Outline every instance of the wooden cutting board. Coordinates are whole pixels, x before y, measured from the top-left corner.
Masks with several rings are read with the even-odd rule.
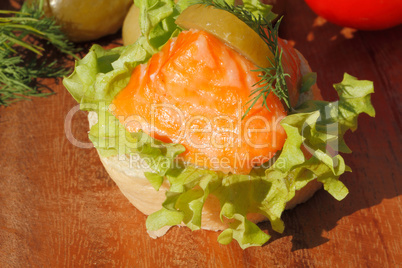
[[[59,81],[51,79],[44,81],[57,93],[51,97],[16,103],[8,108],[0,108],[0,267],[78,267],[89,266],[112,267],[301,267],[397,267],[402,265],[402,242],[401,177],[402,169],[401,156],[402,26],[378,32],[356,32],[326,23],[311,11],[302,0],[288,1],[285,18],[281,27],[281,36],[291,42],[302,52],[318,75],[318,83],[325,98],[333,100],[336,95],[331,85],[341,81],[344,71],[359,78],[374,81],[375,91],[373,102],[377,112],[375,120],[364,115],[359,118],[359,128],[353,135],[347,134],[347,141],[354,152],[344,157],[354,172],[343,175],[343,180],[351,193],[340,203],[322,189],[306,203],[284,213],[283,217],[286,227],[284,234],[274,233],[266,223],[260,226],[273,236],[267,245],[243,250],[235,243],[225,246],[217,244],[218,233],[207,231],[191,231],[187,228],[174,227],[163,237],[155,240],[146,235],[145,217],[128,202],[103,168],[94,149],[82,149],[71,144],[66,138],[64,126],[66,116],[76,103]],[[72,119],[72,133],[77,140],[88,143],[86,113],[78,111]],[[99,41],[106,47],[119,40],[117,35]]]

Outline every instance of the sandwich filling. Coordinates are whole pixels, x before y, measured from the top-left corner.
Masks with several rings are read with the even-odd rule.
[[[284,129],[279,123],[287,114],[281,102],[273,93],[267,97],[268,109],[262,106],[262,99],[253,106],[245,118],[241,118],[246,111],[246,104],[255,84],[260,80],[261,72],[252,71],[258,69],[253,63],[212,35],[204,31],[191,30],[181,32],[177,38],[170,39],[160,52],[153,55],[147,63],[137,66],[134,70],[129,83],[116,97],[112,102],[112,112],[126,128],[130,132],[137,132],[141,130],[160,140],[184,145],[186,150],[181,156],[184,162],[200,167],[239,174],[248,174],[254,166],[258,166],[270,160],[278,150],[282,149],[286,136]]]

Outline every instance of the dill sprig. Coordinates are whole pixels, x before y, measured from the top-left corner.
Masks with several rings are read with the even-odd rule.
[[[223,0],[201,0],[200,3],[209,6],[230,12],[245,23],[258,34],[267,45],[274,56],[274,61],[272,61],[267,57],[272,66],[270,67],[264,67],[258,66],[258,69],[252,70],[263,73],[259,76],[260,80],[252,86],[255,86],[250,95],[251,100],[246,103],[248,106],[243,117],[244,118],[261,97],[262,99],[262,105],[269,110],[267,99],[268,95],[272,92],[290,108],[290,103],[287,85],[286,84],[285,77],[290,75],[284,72],[282,64],[282,51],[279,50],[278,41],[278,30],[282,17],[273,26],[272,16],[263,17],[260,15],[256,16],[242,5],[230,5]]]
[[[36,80],[39,78],[54,78],[63,76],[68,74],[70,70],[62,65],[58,60],[51,61],[42,55],[46,49],[39,45],[41,41],[56,48],[61,52],[75,58],[75,49],[73,43],[69,42],[59,26],[53,18],[46,17],[43,10],[43,0],[30,3],[25,2],[19,11],[0,10],[0,29],[0,106],[7,106],[14,102],[34,96],[41,97],[47,96],[54,93],[48,88]],[[34,55],[28,55],[27,51]]]
[[[250,104],[243,117],[244,118],[250,110],[261,97],[263,101],[263,105],[269,110],[267,99],[268,95],[272,92],[281,100],[282,100],[290,110],[290,103],[287,85],[285,79],[285,77],[290,75],[284,72],[282,62],[282,51],[279,51],[278,40],[278,29],[282,19],[281,17],[273,27],[271,23],[267,23],[268,31],[265,31],[260,27],[258,32],[261,37],[269,47],[274,56],[274,63],[268,57],[268,59],[272,66],[264,68],[260,67],[253,71],[257,71],[263,73],[258,77],[262,78],[253,86],[259,86],[251,92],[250,97],[254,97],[246,104]],[[260,17],[258,20],[263,20],[265,25],[267,22],[265,19]]]

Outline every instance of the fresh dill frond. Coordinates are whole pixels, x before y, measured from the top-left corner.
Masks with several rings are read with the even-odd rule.
[[[44,41],[46,46],[50,45],[71,57],[76,58],[75,54],[76,50],[72,42],[67,39],[60,27],[53,18],[46,17],[43,10],[43,0],[30,3],[25,2],[19,11],[0,10],[0,14],[4,17],[0,17],[0,106],[7,106],[12,103],[24,99],[28,99],[33,96],[38,97],[43,97],[54,93],[36,80],[39,78],[54,78],[63,76],[69,73],[70,70],[62,65],[59,60],[50,60],[43,55],[45,48],[39,44]],[[31,52],[30,56],[27,51]]]
[[[243,117],[244,118],[261,97],[262,99],[262,105],[268,109],[267,98],[272,91],[278,98],[284,102],[290,110],[290,103],[288,89],[286,84],[285,77],[290,75],[284,72],[282,64],[282,51],[279,50],[278,41],[278,31],[282,18],[280,18],[274,26],[271,20],[272,16],[269,16],[265,18],[260,15],[257,17],[242,5],[236,5],[232,6],[223,0],[201,0],[199,3],[229,12],[234,15],[245,23],[258,34],[267,45],[274,56],[274,61],[272,61],[268,58],[272,66],[270,67],[263,67],[259,66],[255,71],[261,72],[260,79],[253,87],[257,87],[250,94],[250,100],[246,104],[248,106]]]
[[[61,77],[69,74],[71,70],[57,66],[57,61],[48,62],[44,61],[40,63],[35,59],[25,63],[21,56],[11,56],[4,51],[0,51],[0,106],[6,106],[17,101],[30,98],[27,97],[44,97],[53,94],[51,90],[37,81],[38,78],[48,78]]]

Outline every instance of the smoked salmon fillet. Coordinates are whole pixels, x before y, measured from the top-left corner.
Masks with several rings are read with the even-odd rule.
[[[136,132],[141,129],[156,138],[165,142],[172,142],[184,145],[186,150],[181,156],[185,162],[201,167],[239,174],[248,174],[253,167],[268,161],[282,148],[286,138],[286,133],[279,123],[288,113],[278,97],[271,93],[267,99],[269,110],[261,105],[262,99],[257,102],[242,121],[253,86],[259,81],[261,73],[256,71],[257,66],[214,36],[204,31],[196,30],[182,31],[177,38],[173,38],[145,64],[139,65],[134,69],[129,84],[114,98],[111,111],[130,132]],[[288,82],[296,87],[300,76],[297,69],[287,69],[291,74],[291,78]],[[290,66],[298,66],[292,62],[300,59],[287,52],[283,59]],[[292,49],[282,41],[281,45],[291,51]],[[292,95],[292,99],[298,99],[298,93]]]

